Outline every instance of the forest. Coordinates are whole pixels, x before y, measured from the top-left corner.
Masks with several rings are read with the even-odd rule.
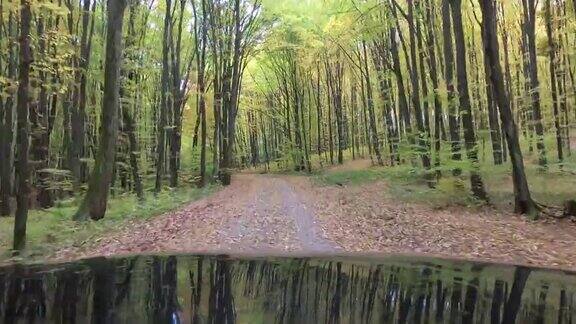
[[[370,168],[406,171],[432,192],[444,189],[446,182],[458,182],[454,195],[468,196],[479,204],[491,205],[499,185],[491,185],[486,176],[500,169],[509,181],[508,210],[532,220],[576,217],[576,68],[576,0],[282,0],[0,0],[0,217],[13,219],[0,225],[13,226],[12,251],[25,249],[28,214],[69,204],[66,218],[75,223],[105,220],[113,198],[135,197],[136,207],[186,188],[213,188],[232,184],[238,172],[314,175],[354,160],[370,160]],[[559,180],[562,185],[550,182],[546,190],[568,192],[551,200],[533,194],[541,182]]]

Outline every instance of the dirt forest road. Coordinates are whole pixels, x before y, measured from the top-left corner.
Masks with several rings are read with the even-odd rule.
[[[355,186],[317,186],[309,177],[250,174],[238,174],[233,177],[232,184],[211,196],[195,202],[180,210],[157,217],[145,222],[141,221],[128,224],[122,229],[95,242],[62,250],[53,257],[57,260],[67,260],[85,257],[120,255],[143,253],[182,253],[294,255],[338,255],[350,253],[382,253],[427,255],[553,267],[576,270],[576,250],[574,244],[576,225],[569,220],[558,221],[549,219],[533,222],[521,216],[495,211],[487,207],[479,210],[462,207],[435,208],[402,202],[390,195],[388,184],[380,182]]]
[[[130,254],[145,252],[237,253],[247,254],[262,253],[277,254],[289,252],[312,254],[333,254],[341,251],[340,247],[326,238],[318,224],[310,199],[314,198],[294,184],[299,178],[280,177],[250,174],[234,175],[232,185],[209,197],[193,203],[183,209],[157,218],[149,222],[132,224],[122,231],[104,239],[94,246],[64,250],[58,253],[57,259],[67,259],[79,256],[103,256]]]

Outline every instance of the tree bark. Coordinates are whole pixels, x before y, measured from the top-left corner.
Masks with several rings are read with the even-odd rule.
[[[124,12],[127,4],[126,0],[108,0],[107,7],[107,18],[108,24],[106,42],[106,52],[104,78],[104,93],[102,105],[101,127],[98,153],[95,164],[88,186],[88,191],[78,211],[74,216],[74,220],[86,220],[90,218],[94,220],[100,220],[105,216],[109,191],[114,169],[118,129],[118,117],[120,102],[120,82],[122,54],[122,33]]]
[[[547,38],[549,61],[550,82],[553,108],[555,131],[556,137],[557,151],[559,162],[562,163],[564,158],[563,153],[563,148],[562,131],[560,123],[559,106],[559,100],[557,82],[557,77],[556,64],[558,63],[556,60],[556,44],[554,38],[552,16],[552,12],[550,0],[545,0],[544,4],[545,16],[545,21]]]
[[[452,36],[452,27],[449,0],[442,0],[442,12],[443,34],[443,48],[445,63],[445,75],[448,97],[448,117],[450,138],[452,150],[452,160],[457,161],[461,161],[460,123],[456,105],[454,78],[454,56]],[[460,175],[462,171],[460,168],[453,168],[453,175]]]
[[[496,165],[500,165],[503,163],[502,148],[502,139],[500,131],[500,124],[498,120],[498,109],[497,104],[494,98],[493,89],[492,85],[490,82],[490,63],[486,60],[484,60],[484,67],[485,73],[487,102],[488,112],[488,117],[492,147],[494,163]],[[486,53],[484,53],[484,54],[486,58]]]
[[[539,165],[546,168],[547,164],[546,150],[544,142],[544,131],[542,121],[540,90],[540,84],[538,76],[536,45],[536,38],[535,34],[536,26],[536,5],[535,0],[522,0],[524,15],[524,21],[523,28],[526,39],[526,49],[528,52],[527,66],[530,85],[529,91],[532,103],[532,114],[535,132],[537,137],[536,144],[539,155]]]
[[[2,109],[3,118],[0,118],[0,216],[10,216],[12,209],[11,198],[14,190],[13,175],[13,163],[14,157],[13,153],[14,131],[14,96],[10,95],[3,104],[3,111]],[[8,61],[8,77],[12,79],[16,78],[18,59],[13,46],[9,46]],[[8,18],[8,37],[16,38],[16,20],[11,12]]]
[[[469,94],[467,74],[466,52],[462,16],[461,0],[451,0],[451,10],[454,30],[456,53],[456,65],[458,84],[458,88],[460,107],[460,114],[462,119],[464,130],[464,137],[466,146],[467,156],[472,164],[470,180],[473,194],[477,198],[483,200],[488,199],[481,176],[478,171],[478,150],[476,146],[476,138]]]
[[[374,102],[371,77],[368,65],[369,58],[368,58],[366,46],[365,41],[362,42],[363,54],[363,69],[363,73],[365,80],[366,86],[367,100],[367,104],[369,119],[369,125],[371,132],[371,143],[376,160],[379,166],[383,166],[384,164],[382,157],[380,141],[379,140],[375,114],[374,109]]]
[[[198,73],[197,77],[198,89],[198,111],[201,130],[200,139],[200,176],[199,187],[204,187],[206,184],[206,157],[207,135],[206,102],[206,88],[205,83],[206,79],[205,75],[206,69],[206,62],[208,30],[208,20],[207,15],[206,0],[201,0],[201,17],[200,19],[194,0],[192,3],[194,16],[196,23],[200,25],[200,28],[195,28],[196,47],[197,67]]]
[[[434,164],[437,169],[436,174],[438,179],[441,175],[441,171],[439,170],[441,163],[440,153],[441,149],[441,144],[443,125],[443,110],[439,92],[439,79],[436,58],[435,43],[434,12],[434,0],[426,2],[426,22],[427,34],[428,60],[428,65],[430,69],[430,77],[431,77],[434,94],[434,125],[435,123],[434,132],[434,138],[435,160]]]
[[[515,212],[532,215],[536,215],[536,207],[531,197],[524,168],[524,163],[519,141],[518,132],[506,93],[502,71],[500,64],[499,45],[497,37],[495,20],[496,15],[494,1],[481,1],[481,6],[483,19],[482,26],[482,34],[485,58],[490,67],[489,76],[498,106],[500,110],[500,116],[504,129],[510,155],[512,165],[512,169],[515,199]]]
[[[170,29],[171,19],[171,0],[166,0],[166,10],[164,19],[164,23],[162,53],[162,66],[161,89],[161,103],[159,109],[159,120],[157,126],[156,161],[156,170],[155,193],[159,193],[162,189],[162,184],[164,176],[165,153],[166,145],[166,137],[167,115],[169,107],[169,100],[168,96],[170,79],[169,54],[169,47],[168,43],[171,36]]]
[[[44,169],[48,168],[49,151],[50,141],[50,133],[52,128],[50,124],[50,116],[48,94],[47,74],[46,71],[39,70],[40,88],[37,102],[31,110],[30,121],[32,125],[33,131],[31,135],[31,155],[35,165],[34,170],[36,174],[36,181],[35,186],[38,190],[36,201],[41,208],[48,208],[53,206],[51,194],[47,187],[49,179]],[[37,21],[38,52],[41,58],[47,55],[44,17],[39,17]]]
[[[133,117],[128,109],[127,109],[122,112],[123,123],[124,125],[124,132],[128,135],[129,145],[129,156],[130,168],[132,173],[132,177],[134,182],[134,191],[140,201],[145,200],[144,191],[141,177],[140,177],[138,161],[139,148],[138,142],[136,136],[135,122]]]
[[[17,102],[17,160],[16,164],[17,186],[17,206],[16,210],[13,237],[13,250],[18,251],[24,249],[26,242],[26,231],[29,205],[30,185],[29,142],[29,126],[30,92],[29,88],[30,84],[30,70],[33,59],[31,49],[31,42],[30,33],[32,16],[30,0],[20,0],[20,35],[19,44],[20,48],[19,59],[19,64]]]
[[[73,91],[73,103],[71,107],[71,159],[71,169],[74,176],[74,184],[75,190],[79,189],[81,183],[85,183],[86,166],[82,160],[85,156],[86,128],[86,120],[88,68],[90,63],[92,37],[94,30],[94,18],[90,24],[90,16],[92,16],[95,9],[96,1],[92,7],[92,13],[90,9],[91,0],[85,0],[82,5],[82,30],[80,44],[80,55],[75,78],[75,87]]]
[[[412,133],[411,120],[411,116],[410,111],[408,105],[402,72],[398,49],[398,44],[396,40],[397,34],[397,30],[393,27],[390,32],[390,47],[393,64],[392,68],[394,73],[396,77],[396,81],[398,90],[398,94],[399,108],[402,119],[404,123],[404,129],[408,136],[410,142],[413,142],[411,134]]]

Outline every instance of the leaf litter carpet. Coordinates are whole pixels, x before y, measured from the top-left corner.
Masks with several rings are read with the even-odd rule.
[[[491,210],[475,211],[460,207],[441,210],[396,201],[389,196],[386,183],[381,182],[352,187],[316,186],[307,177],[240,174],[235,176],[232,184],[211,196],[192,203],[184,208],[146,221],[133,221],[117,231],[95,241],[61,250],[53,258],[57,260],[67,260],[87,257],[121,255],[141,253],[218,253],[280,255],[341,255],[351,253],[376,254],[413,254],[553,267],[576,270],[576,225],[569,221],[529,221],[520,216]]]

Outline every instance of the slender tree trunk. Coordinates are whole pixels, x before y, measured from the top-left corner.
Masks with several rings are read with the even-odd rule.
[[[145,198],[138,160],[139,160],[140,149],[136,131],[136,124],[134,116],[138,110],[138,88],[134,91],[128,91],[124,87],[120,87],[120,97],[129,96],[134,107],[132,112],[130,108],[131,104],[127,104],[121,105],[122,125],[122,131],[128,138],[128,150],[127,154],[129,159],[130,169],[132,176],[134,191],[140,201],[144,201]],[[127,50],[125,52],[130,53],[131,48],[136,45],[137,39],[135,25],[135,21],[138,11],[139,3],[132,3],[130,6],[130,12],[128,22],[128,33],[125,44]],[[131,85],[136,85],[138,82],[138,72],[128,66],[133,62],[128,62],[128,64],[124,64],[125,70],[120,73],[126,74]],[[126,54],[124,60],[128,60],[132,57]],[[126,172],[124,172],[124,181],[126,181]],[[136,60],[136,58],[131,59]]]
[[[29,88],[30,84],[30,70],[33,59],[32,54],[30,33],[32,16],[31,9],[31,5],[29,0],[20,0],[20,35],[19,44],[20,48],[19,59],[19,64],[17,102],[17,160],[16,164],[17,186],[17,204],[14,227],[13,244],[13,249],[17,251],[24,249],[26,242],[26,231],[29,205],[30,185],[29,142],[29,126],[30,92]]]
[[[13,162],[14,158],[13,153],[14,129],[13,131],[14,117],[14,96],[10,95],[3,104],[3,119],[0,117],[0,208],[0,216],[10,216],[12,209],[11,199],[14,187],[13,180]],[[13,46],[9,46],[8,61],[8,77],[12,79],[16,78],[18,59]],[[16,38],[16,21],[11,13],[9,14],[7,31],[9,37]]]
[[[442,0],[442,13],[443,35],[443,47],[445,63],[445,74],[448,97],[448,114],[449,129],[452,152],[452,160],[457,161],[461,161],[460,123],[456,105],[456,97],[454,81],[454,58],[451,16],[449,2],[451,0]],[[453,175],[460,175],[462,171],[460,168],[453,168]]]
[[[320,161],[322,167],[322,158],[321,154],[323,150],[323,140],[322,117],[321,92],[321,81],[320,68],[318,64],[317,69],[316,95],[316,109],[317,115],[316,113],[317,121],[317,154]]]
[[[500,124],[498,120],[498,109],[493,93],[492,84],[488,81],[490,81],[490,63],[486,60],[484,60],[484,65],[486,81],[486,93],[487,97],[488,117],[492,147],[494,163],[496,165],[500,165],[503,163],[502,148],[502,142],[500,132]]]
[[[133,117],[128,109],[127,109],[122,112],[123,123],[124,125],[124,132],[128,135],[129,145],[129,156],[130,166],[134,183],[134,190],[139,200],[145,200],[144,191],[142,181],[140,175],[138,161],[139,147],[138,142],[136,136],[135,122]]]
[[[207,180],[206,171],[207,157],[206,159],[207,151],[206,153],[207,143],[207,132],[206,109],[205,94],[204,91],[201,95],[200,102],[201,126],[201,140],[200,169],[200,182],[199,187],[205,187]]]
[[[504,54],[504,61],[506,88],[512,111],[513,115],[517,110],[515,97],[513,93],[513,84],[511,70],[510,66],[509,49],[509,32],[506,24],[504,7],[504,3],[501,3],[501,23],[502,39]],[[506,138],[504,134],[505,133],[504,126],[505,125],[501,125],[502,129],[501,131],[502,147],[502,157],[504,161],[507,161],[507,146],[505,142]]]
[[[559,162],[562,163],[564,159],[563,152],[562,130],[560,125],[559,102],[557,82],[557,77],[556,64],[558,63],[556,59],[556,44],[554,38],[552,16],[552,12],[550,0],[545,0],[544,3],[546,32],[547,34],[549,62],[550,83],[551,89],[552,101],[554,117],[555,132],[556,136],[557,151]]]
[[[353,78],[350,82],[350,104],[351,126],[351,139],[352,159],[356,161],[356,129],[357,125],[356,124],[357,96],[356,91],[357,91],[356,86],[356,82]]]
[[[342,68],[340,61],[335,64],[333,91],[334,89],[334,104],[336,119],[337,126],[338,148],[338,164],[343,164],[344,162],[343,153],[345,148],[344,129],[344,121],[342,99]]]
[[[365,78],[367,98],[367,105],[369,118],[372,150],[376,158],[377,164],[382,167],[384,164],[381,153],[381,147],[378,135],[376,120],[374,109],[374,100],[373,96],[372,83],[369,70],[368,63],[368,57],[365,42],[362,42],[363,52],[363,58],[364,71],[363,73]]]
[[[122,33],[124,12],[127,4],[125,0],[108,0],[107,7],[107,19],[108,25],[106,43],[106,53],[104,77],[104,93],[102,105],[102,123],[98,153],[95,164],[88,186],[88,191],[78,211],[74,216],[74,220],[86,220],[90,218],[94,220],[100,220],[105,216],[109,191],[114,169],[118,129],[118,117],[120,101],[120,82],[122,55]]]
[[[433,15],[434,17],[434,0],[426,2],[426,23],[427,33],[428,61],[434,94],[434,125],[435,123],[434,132],[434,139],[435,159],[436,175],[438,179],[441,175],[440,167],[441,163],[440,155],[443,124],[443,110],[439,92],[439,82],[436,58],[435,43],[435,31]]]
[[[166,10],[164,20],[164,24],[162,52],[162,66],[161,89],[161,102],[159,112],[159,119],[157,127],[156,167],[155,193],[159,193],[162,189],[162,184],[164,176],[165,153],[166,145],[166,138],[167,116],[168,110],[170,106],[168,97],[170,77],[169,56],[169,37],[171,37],[170,29],[172,4],[171,0],[166,0]]]
[[[385,47],[385,39],[383,42],[375,46],[374,57],[374,62],[380,87],[381,97],[384,107],[383,112],[387,130],[387,134],[390,150],[390,162],[392,166],[399,161],[398,145],[399,137],[398,131],[394,124],[394,118],[395,120],[393,104],[394,105],[391,93],[391,83],[389,77],[385,75],[385,59],[388,55],[388,51]]]
[[[559,85],[560,109],[563,114],[564,120],[562,127],[564,131],[565,146],[567,155],[571,157],[571,153],[570,122],[569,108],[567,90],[568,92],[567,79],[569,74],[570,76],[572,72],[569,62],[569,55],[567,48],[570,48],[567,43],[570,38],[568,35],[567,30],[566,19],[562,19],[559,24],[559,41],[558,52],[562,59],[561,69]],[[557,3],[558,15],[565,17],[567,16],[566,9],[566,2]],[[576,85],[573,84],[574,92],[576,92]],[[574,103],[576,106],[576,101]]]
[[[411,98],[412,106],[414,109],[415,118],[418,130],[419,147],[418,150],[421,156],[423,165],[427,169],[429,169],[430,165],[429,157],[425,149],[425,143],[423,139],[425,131],[422,109],[420,101],[420,84],[418,78],[418,68],[417,49],[416,32],[413,0],[408,0],[408,18],[410,45],[410,54],[406,57],[410,59],[409,70],[411,85]]]
[[[198,184],[202,189],[206,184],[206,163],[207,159],[206,155],[207,137],[206,103],[206,88],[205,83],[206,79],[205,75],[206,65],[207,43],[208,33],[208,24],[206,0],[201,0],[201,18],[199,17],[195,2],[196,1],[192,1],[192,4],[194,19],[200,27],[198,28],[194,27],[194,36],[196,40],[195,47],[197,62],[197,75],[198,93],[197,97],[198,107],[198,120],[196,128],[200,125],[201,129],[200,139],[201,144],[200,153],[200,180]],[[198,132],[196,129],[194,137],[194,143],[196,143]]]
[[[530,87],[529,92],[531,95],[532,107],[532,111],[534,127],[537,136],[536,143],[539,155],[539,163],[541,167],[547,167],[547,161],[546,150],[544,142],[544,131],[542,121],[540,90],[540,84],[538,76],[536,45],[536,5],[535,0],[522,0],[524,12],[524,23],[523,28],[525,32],[526,40],[526,45],[528,52],[527,68],[528,68]]]
[[[451,0],[451,10],[454,30],[456,53],[456,65],[458,84],[458,88],[460,107],[460,113],[464,128],[464,137],[466,146],[467,156],[472,164],[471,175],[471,185],[474,196],[482,200],[488,199],[481,176],[478,171],[478,150],[476,146],[476,138],[469,94],[467,74],[466,53],[464,33],[462,21],[462,17],[461,0]]]
[[[424,99],[423,107],[416,111],[421,110],[422,117],[420,119],[422,123],[420,134],[420,145],[423,152],[423,164],[428,173],[425,176],[430,187],[434,187],[433,180],[434,175],[430,173],[431,165],[431,161],[430,154],[431,150],[430,139],[430,124],[428,96],[427,72],[425,69],[424,57],[417,59],[415,53],[411,54],[413,62],[413,71],[417,84],[418,82],[418,67],[420,71],[420,80],[422,88],[422,96]],[[416,19],[414,12],[411,12],[411,19],[412,28],[415,28],[415,40],[412,35],[412,41],[417,43],[416,51],[424,54],[424,49],[422,43],[422,37],[421,24]],[[415,1],[414,5],[416,10],[422,9],[420,1]],[[418,92],[418,100],[420,98],[420,94]]]
[[[482,11],[483,20],[482,24],[483,42],[485,59],[490,67],[489,76],[498,106],[500,110],[500,116],[504,129],[509,150],[513,173],[513,179],[515,199],[515,212],[532,215],[536,215],[536,207],[531,197],[526,177],[522,152],[520,146],[518,132],[506,93],[500,64],[499,45],[497,37],[496,24],[495,19],[496,15],[494,1],[482,1],[480,4]]]
[[[365,93],[365,83],[363,78],[361,78],[361,90],[362,108],[363,126],[364,124],[363,130],[364,130],[363,134],[362,147],[363,148],[362,153],[364,150],[364,146],[368,145],[368,151],[371,159],[373,158],[372,155],[372,146],[368,143],[370,143],[369,137],[369,132],[367,108],[367,101]]]
[[[47,74],[45,71],[39,71],[40,87],[37,102],[30,111],[30,120],[33,131],[31,135],[31,155],[35,165],[33,172],[36,173],[35,187],[37,188],[37,192],[36,201],[41,208],[47,208],[52,207],[52,200],[50,192],[48,189],[49,183],[47,173],[43,171],[48,167],[50,136],[51,126],[49,125],[50,119],[48,91]],[[38,49],[39,56],[44,58],[47,54],[46,45],[45,24],[43,16],[37,19]]]
[[[329,140],[330,165],[334,165],[333,138],[333,131],[332,126],[333,128],[332,117],[332,99],[331,101],[332,88],[330,79],[329,74],[329,67],[330,66],[326,65],[326,76],[327,74],[326,83],[326,90],[328,110],[328,126],[329,134],[328,132]]]
[[[178,186],[179,172],[181,161],[182,129],[182,116],[186,98],[185,98],[187,90],[189,77],[189,73],[191,61],[187,66],[184,72],[181,72],[182,58],[182,38],[184,18],[186,7],[186,0],[180,0],[176,34],[173,38],[171,45],[172,81],[172,126],[170,135],[170,187],[175,188]]]
[[[406,89],[405,89],[400,60],[398,49],[398,44],[396,40],[397,34],[397,30],[394,28],[392,28],[390,34],[390,50],[392,58],[393,64],[392,68],[396,78],[398,93],[399,109],[402,120],[404,123],[404,130],[408,137],[410,143],[413,143],[412,131],[411,122],[411,116],[406,95]]]
[[[94,18],[90,24],[90,18],[93,14],[96,5],[95,1],[91,12],[90,8],[91,0],[85,0],[82,5],[82,30],[80,44],[80,57],[78,63],[78,70],[76,76],[76,87],[73,92],[73,103],[71,107],[71,152],[71,168],[75,178],[74,181],[75,190],[79,189],[81,183],[85,183],[85,176],[86,170],[84,162],[81,160],[85,157],[86,127],[87,87],[88,83],[87,73],[90,62],[92,37],[94,30]]]

